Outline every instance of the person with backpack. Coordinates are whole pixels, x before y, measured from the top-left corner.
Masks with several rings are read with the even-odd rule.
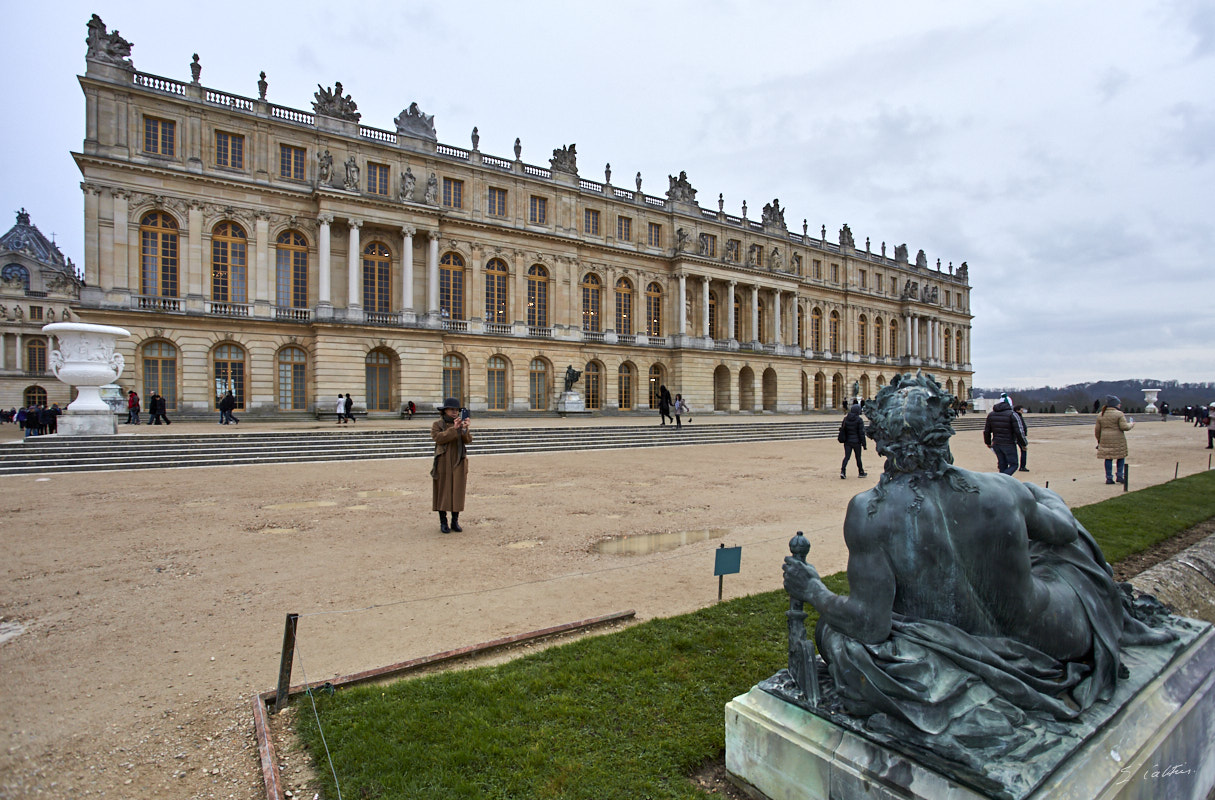
[[[1003,474],[1011,475],[1018,470],[1018,447],[1027,444],[1008,396],[1003,394],[1000,402],[996,404],[986,418],[983,435],[985,444],[997,455],[998,470]]]
[[[841,423],[838,435],[838,441],[844,445],[844,457],[841,467],[840,478],[846,480],[846,470],[853,453],[855,456],[859,478],[867,477],[862,464],[862,450],[867,449],[867,445],[864,422],[861,416],[861,407],[859,403],[852,405]]]

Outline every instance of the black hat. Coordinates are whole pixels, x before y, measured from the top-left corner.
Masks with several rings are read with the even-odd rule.
[[[441,411],[447,409],[458,409],[462,406],[456,398],[450,397],[444,400],[442,405],[438,406],[436,410]]]
[[[1119,397],[1112,395],[1108,395],[1105,400],[1105,405],[1109,407],[1116,407],[1121,405],[1121,401]]]

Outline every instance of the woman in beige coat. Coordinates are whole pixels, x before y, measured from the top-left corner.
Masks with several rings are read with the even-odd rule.
[[[1106,480],[1106,484],[1125,483],[1125,462],[1128,452],[1125,432],[1133,428],[1135,422],[1125,416],[1120,409],[1121,401],[1117,396],[1107,396],[1105,404],[1098,415],[1094,432],[1097,440],[1097,458],[1104,459]],[[1116,474],[1112,469],[1116,460]]]
[[[468,472],[466,445],[472,442],[469,418],[459,416],[459,400],[449,397],[438,410],[441,418],[432,425],[431,435],[435,443],[435,454],[431,473],[432,479],[432,510],[439,512],[440,532],[445,533],[462,531],[458,521],[459,513],[463,510]],[[452,512],[450,527],[448,523],[447,512]]]

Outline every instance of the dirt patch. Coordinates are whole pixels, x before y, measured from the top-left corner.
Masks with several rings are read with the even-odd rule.
[[[1215,533],[1215,519],[1211,519],[1197,525],[1175,536],[1138,553],[1132,555],[1113,565],[1114,579],[1121,582],[1133,580],[1134,576],[1182,551]]]

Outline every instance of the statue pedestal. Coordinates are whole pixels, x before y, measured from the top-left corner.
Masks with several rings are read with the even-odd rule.
[[[117,419],[114,413],[108,409],[104,411],[73,411],[61,415],[57,421],[57,434],[61,436],[80,436],[113,435],[117,434]]]
[[[1119,682],[1113,700],[1083,713],[1075,723],[1080,741],[1027,786],[985,792],[939,772],[892,746],[777,698],[757,687],[726,705],[726,768],[756,798],[817,798],[837,800],[1045,800],[1049,798],[1100,798],[1104,800],[1145,800],[1162,797],[1204,799],[1215,784],[1215,632],[1208,624],[1193,622],[1201,631],[1176,647],[1126,647],[1122,657],[1132,676]],[[1034,757],[1023,764],[1028,767],[1040,759]]]
[[[557,404],[557,413],[562,415],[573,414],[584,414],[588,413],[586,408],[584,399],[580,394],[575,391],[562,392]]]

